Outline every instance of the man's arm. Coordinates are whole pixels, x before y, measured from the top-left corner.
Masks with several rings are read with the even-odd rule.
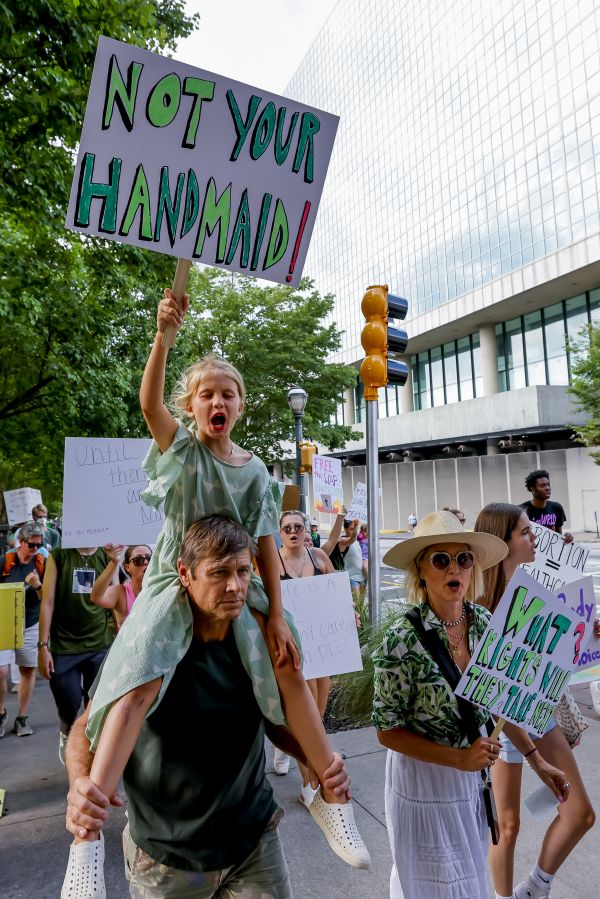
[[[42,598],[40,610],[39,629],[39,641],[48,644],[53,615],[55,602],[55,595],[57,579],[57,571],[56,564],[52,555],[47,558],[42,586]],[[54,671],[54,665],[52,657],[47,645],[38,649],[38,667],[40,674],[48,680]]]
[[[271,742],[279,749],[293,757],[302,764],[309,769],[310,779],[314,787],[318,786],[318,778],[309,765],[300,746],[287,727],[275,725],[267,719],[263,719],[266,733]],[[351,780],[346,769],[343,758],[339,753],[334,753],[334,757],[330,767],[323,773],[323,787],[332,791],[339,796],[345,795],[348,801],[352,799],[351,788]]]

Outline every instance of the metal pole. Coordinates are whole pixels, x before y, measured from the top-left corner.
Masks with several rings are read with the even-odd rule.
[[[371,625],[375,626],[379,624],[380,616],[380,568],[379,503],[378,427],[378,400],[367,400],[366,405],[367,484],[368,540],[368,551],[369,561],[368,584],[369,613]]]
[[[306,499],[304,493],[304,477],[300,470],[301,466],[301,449],[300,445],[303,439],[302,415],[296,414],[294,415],[295,421],[296,451],[296,484],[300,486],[300,509],[304,514],[306,511]]]

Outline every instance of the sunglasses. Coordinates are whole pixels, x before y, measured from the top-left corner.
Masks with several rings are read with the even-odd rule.
[[[282,532],[288,535],[292,533],[299,534],[305,532],[305,526],[300,524],[294,525],[286,525],[281,528]]]
[[[28,541],[24,541],[28,548],[31,549],[39,549],[42,547],[42,543],[33,543]]]
[[[462,570],[467,570],[472,568],[474,564],[475,558],[472,552],[468,551],[462,551],[452,556],[448,553],[443,551],[438,551],[429,555],[429,561],[436,570],[443,571],[448,569],[452,561],[456,561],[458,567]]]
[[[129,560],[129,564],[133,564],[134,566],[139,567],[145,564],[148,564],[151,559],[151,554],[149,555],[140,555],[133,557]]]

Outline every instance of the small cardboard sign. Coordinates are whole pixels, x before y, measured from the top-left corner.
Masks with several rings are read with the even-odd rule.
[[[12,526],[32,520],[32,509],[37,505],[42,503],[42,496],[40,490],[28,487],[25,487],[3,492],[3,496],[9,525]]]
[[[281,511],[285,511],[298,510],[300,502],[301,490],[299,485],[286,484],[283,491]]]
[[[359,482],[356,485],[347,514],[347,518],[351,520],[358,520],[363,523],[368,522],[368,507],[367,484]]]
[[[344,504],[342,480],[342,467],[341,460],[336,458],[314,455],[312,461],[312,472],[314,507],[315,511],[337,515],[342,509]]]
[[[300,634],[304,656],[303,672],[306,679],[328,676],[362,670],[362,662],[348,572],[340,572],[332,574],[290,579],[281,582],[282,599],[284,607],[292,614]]]
[[[566,543],[562,535],[539,524],[531,522],[532,531],[537,535],[535,562],[525,563],[521,567],[526,573],[537,580],[550,592],[556,594],[567,583],[582,578],[590,550],[586,545],[576,542]]]
[[[579,616],[522,570],[518,568],[506,589],[460,680],[455,692],[472,703],[503,719],[515,723],[540,736],[544,733],[576,666],[577,647],[581,620]]]
[[[156,509],[145,504],[140,495],[147,485],[148,479],[142,467],[142,462],[151,444],[150,439],[116,438],[65,438],[63,501],[63,523],[62,546],[66,548],[103,545],[109,543],[154,545],[164,522],[162,508]]]

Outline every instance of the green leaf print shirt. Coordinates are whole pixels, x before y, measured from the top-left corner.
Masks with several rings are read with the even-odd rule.
[[[403,615],[386,632],[380,649],[373,654],[374,680],[373,723],[378,730],[387,730],[397,727],[406,728],[436,743],[461,748],[470,745],[464,734],[456,698],[453,691],[428,652],[422,645],[410,621]],[[469,622],[469,645],[473,650],[486,628],[491,614],[484,607],[467,603]],[[437,630],[445,646],[450,649],[445,630],[427,603],[418,606],[425,627]],[[474,706],[475,718],[478,727],[482,726],[490,714]]]

